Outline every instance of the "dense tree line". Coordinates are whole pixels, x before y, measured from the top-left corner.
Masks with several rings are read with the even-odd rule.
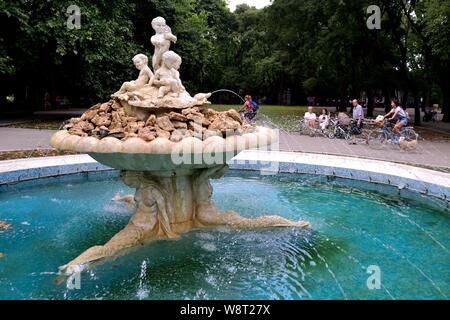
[[[89,103],[104,100],[124,81],[137,77],[130,58],[141,52],[150,56],[152,52],[150,38],[153,33],[150,26],[151,19],[159,15],[164,16],[179,40],[173,48],[184,58],[181,73],[188,90],[192,92],[209,91],[220,88],[226,88],[267,98],[267,102],[304,104],[306,96],[315,96],[327,103],[335,103],[366,94],[370,114],[377,97],[398,96],[403,102],[416,106],[437,103],[444,105],[446,120],[450,121],[449,103],[450,83],[449,75],[450,29],[449,25],[450,5],[449,0],[274,0],[272,5],[260,11],[241,4],[233,14],[227,7],[225,0],[79,0],[74,2],[81,8],[81,29],[69,30],[66,25],[67,9],[74,1],[5,0],[0,2],[0,49],[1,105],[5,106],[5,97],[15,94],[16,102],[32,109],[42,108],[45,93],[52,95],[69,95],[74,101],[78,97],[86,97]],[[377,4],[381,9],[381,29],[370,30],[367,26],[367,6]]]

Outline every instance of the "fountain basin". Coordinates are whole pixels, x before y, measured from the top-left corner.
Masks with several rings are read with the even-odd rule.
[[[237,210],[247,217],[254,217],[267,213],[276,213],[290,219],[306,218],[314,224],[314,231],[297,229],[274,229],[239,232],[226,228],[211,230],[194,230],[186,234],[178,241],[163,241],[135,249],[128,254],[106,263],[87,274],[81,274],[81,290],[71,290],[54,284],[55,268],[92,244],[102,243],[127,223],[132,210],[126,206],[110,201],[116,193],[125,194],[133,191],[118,180],[118,171],[104,171],[93,174],[79,173],[74,175],[60,176],[44,183],[47,178],[34,180],[34,187],[28,182],[5,185],[0,196],[0,218],[12,224],[12,230],[0,233],[4,257],[0,258],[0,298],[6,299],[281,299],[446,299],[450,294],[447,272],[450,259],[447,249],[450,245],[447,233],[450,223],[445,201],[436,202],[430,197],[417,193],[398,196],[396,187],[329,176],[305,175],[295,173],[261,177],[258,173],[231,170],[224,178],[213,182],[215,192],[213,200],[220,208]],[[380,266],[382,274],[382,287],[378,290],[369,290],[366,285],[368,275],[367,268],[372,265]]]

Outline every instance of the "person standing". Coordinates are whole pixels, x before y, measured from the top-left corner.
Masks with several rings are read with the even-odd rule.
[[[352,125],[351,132],[352,136],[352,140],[350,144],[356,145],[356,136],[362,134],[362,130],[364,117],[364,112],[362,107],[359,103],[357,99],[354,99],[352,102],[353,107],[352,120],[353,120]]]

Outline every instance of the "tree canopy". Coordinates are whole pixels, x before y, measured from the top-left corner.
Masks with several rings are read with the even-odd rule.
[[[90,102],[107,99],[124,81],[137,77],[131,59],[137,53],[153,54],[150,39],[153,33],[149,22],[156,16],[164,16],[179,40],[173,47],[183,58],[181,75],[189,92],[200,92],[223,88],[265,97],[272,103],[304,103],[306,96],[313,95],[323,99],[341,100],[366,94],[370,113],[375,96],[393,97],[398,96],[406,103],[419,107],[422,98],[424,104],[438,103],[444,106],[445,120],[450,121],[450,84],[449,75],[450,29],[449,25],[450,5],[449,0],[376,0],[381,10],[381,29],[370,30],[366,24],[369,15],[366,8],[375,1],[361,0],[274,0],[271,6],[259,10],[245,5],[238,6],[235,12],[230,12],[224,0],[154,0],[76,1],[81,11],[81,29],[67,29],[67,9],[74,1],[2,0],[0,4],[1,27],[0,32],[0,75],[3,85],[1,91],[1,105],[5,105],[5,97],[14,93],[18,103],[22,103],[31,109],[40,109],[45,93],[75,97],[85,96]]]

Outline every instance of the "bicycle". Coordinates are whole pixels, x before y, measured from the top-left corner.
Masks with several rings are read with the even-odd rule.
[[[383,126],[370,132],[367,137],[367,143],[371,148],[376,149],[382,149],[389,145],[395,145],[399,146],[400,137],[408,142],[410,141],[417,140],[419,135],[415,131],[413,127],[403,127],[397,135],[392,130],[389,121],[385,119],[382,124]]]
[[[343,126],[339,121],[338,119],[332,119],[334,118],[330,119],[329,129],[332,134],[332,138],[331,139],[337,138],[338,139],[344,139],[348,141],[352,139],[351,133],[347,126]]]
[[[300,123],[299,129],[299,133],[303,135],[308,135],[312,137],[320,136],[332,139],[334,139],[334,132],[327,129],[323,130],[318,128],[311,127],[308,121],[304,120],[303,119]]]

